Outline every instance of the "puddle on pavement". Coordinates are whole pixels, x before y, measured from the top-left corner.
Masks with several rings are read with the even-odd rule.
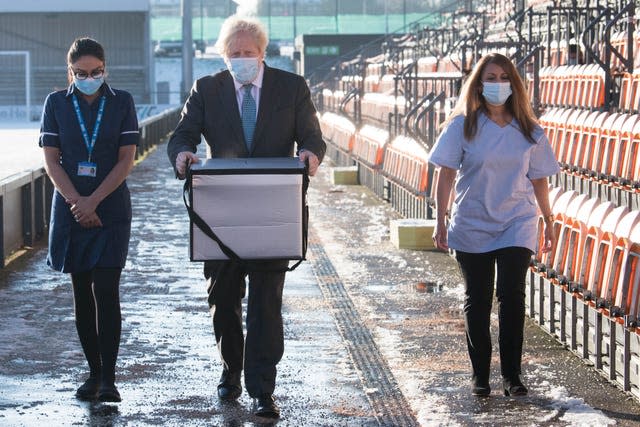
[[[415,283],[414,288],[418,293],[437,293],[443,291],[443,284],[435,282],[427,281],[423,281]]]

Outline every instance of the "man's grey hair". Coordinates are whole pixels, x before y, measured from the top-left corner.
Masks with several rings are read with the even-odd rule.
[[[268,43],[268,38],[267,33],[262,23],[258,20],[254,18],[242,17],[236,15],[232,15],[223,22],[216,45],[219,54],[228,58],[228,52],[230,43],[238,33],[248,33],[253,37],[261,53],[264,54]]]

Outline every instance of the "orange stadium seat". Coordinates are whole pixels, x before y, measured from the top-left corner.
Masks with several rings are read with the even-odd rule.
[[[637,184],[640,180],[640,164],[638,157],[640,154],[640,121],[636,123],[634,127],[628,143],[629,144],[625,151],[625,156],[623,163],[621,174],[622,180],[622,185],[630,189],[634,187],[637,192],[638,190]]]
[[[584,110],[575,110],[579,112],[571,116],[567,124],[567,131],[566,136],[558,153],[558,160],[565,169],[571,169],[571,167],[574,163],[578,144],[583,134],[585,127],[591,112]]]
[[[567,260],[569,256],[569,245],[573,221],[577,216],[584,203],[588,200],[587,194],[579,194],[570,201],[564,212],[559,212],[555,214],[555,222],[560,223],[560,228],[557,237],[556,247],[553,253],[553,257],[549,259],[550,270],[547,275],[554,283],[559,283],[559,277],[564,274],[563,267],[567,264]]]
[[[365,93],[361,100],[361,111],[363,116],[376,121],[378,125],[386,126],[389,122],[389,116],[395,112],[396,108],[399,114],[404,114],[405,108],[405,99],[403,96],[395,97],[392,95],[377,93]]]
[[[562,139],[565,135],[565,131],[568,119],[572,112],[570,109],[559,108],[554,110],[556,111],[549,119],[550,127],[547,136],[554,150],[557,159],[558,157]]]
[[[557,159],[562,166],[566,168],[568,164],[569,152],[574,149],[575,145],[574,142],[578,139],[582,132],[584,126],[584,122],[589,113],[588,111],[582,110],[570,110],[571,112],[567,119],[564,132],[562,132],[562,138],[557,142],[557,146],[554,147],[554,151]]]
[[[617,290],[615,304],[612,310],[614,315],[622,315],[626,314],[630,317],[631,324],[627,323],[627,326],[633,326],[637,325],[640,314],[640,224],[634,228],[629,239],[619,244],[629,245],[624,258],[621,262],[622,266],[619,276],[620,284]]]
[[[540,91],[540,103],[547,105],[551,104],[550,100],[551,88],[551,78],[550,74],[551,72],[551,67],[541,67],[539,71]]]
[[[630,116],[628,120],[626,120],[620,132],[618,144],[611,158],[610,166],[607,172],[608,173],[616,177],[619,186],[623,186],[627,185],[631,178],[625,176],[625,163],[628,158],[628,150],[632,149],[633,145],[633,140],[640,138],[640,135],[636,135],[635,132],[640,132],[640,126],[638,123],[640,116],[636,114]]]
[[[565,251],[567,252],[562,254],[563,263],[559,268],[559,282],[564,285],[568,285],[571,290],[575,290],[576,280],[576,272],[583,255],[582,250],[586,239],[588,223],[592,214],[601,203],[598,198],[590,198],[581,204],[579,209],[576,215],[570,218],[568,225],[570,228],[565,238],[567,239]],[[614,205],[609,205],[612,211]]]
[[[323,132],[323,136],[337,146],[342,152],[349,153],[353,150],[353,146],[355,134],[355,125],[350,120],[343,116],[333,113],[327,112],[322,115],[320,121]],[[325,128],[328,131],[325,133]]]
[[[614,146],[619,138],[619,132],[628,116],[620,113],[611,113],[602,125],[599,137],[597,143],[589,147],[589,159],[586,166],[591,172],[591,177],[598,180],[603,169],[604,159],[606,155],[605,153]]]
[[[584,291],[591,266],[591,258],[594,253],[594,249],[598,242],[602,234],[601,227],[605,220],[616,208],[614,204],[607,201],[597,205],[588,217],[586,224],[586,230],[581,230],[585,232],[578,238],[584,243],[578,248],[579,258],[576,253],[573,264],[575,271],[572,275],[575,285],[576,290]],[[581,220],[584,220],[586,216],[586,211],[579,214]],[[566,269],[568,273],[574,269]]]
[[[585,125],[577,146],[575,159],[572,163],[574,166],[573,172],[578,175],[589,175],[592,156],[594,148],[599,142],[603,126],[609,115],[607,112],[595,112],[595,114],[589,116],[585,121]]]
[[[384,150],[389,138],[389,134],[388,131],[369,125],[364,125],[357,133],[356,131],[353,147],[353,153],[354,157],[366,165],[372,168],[377,168],[382,166]]]
[[[624,215],[619,221],[616,226],[613,234],[608,234],[612,240],[609,243],[608,253],[601,270],[601,274],[598,274],[598,279],[601,284],[599,299],[600,307],[608,309],[613,305],[618,289],[620,275],[624,258],[630,247],[630,240],[631,234],[636,225],[640,222],[640,211],[631,211]]]
[[[587,234],[586,244],[584,253],[585,255],[582,261],[586,268],[582,269],[584,276],[584,288],[583,295],[586,300],[595,300],[600,296],[604,279],[609,265],[607,260],[615,240],[615,231],[619,222],[629,211],[627,207],[621,206],[612,210],[606,217],[602,223],[602,227],[590,227]]]
[[[637,87],[633,74],[629,73],[624,73],[621,82],[620,95],[618,107],[621,109],[628,111],[632,110],[633,106],[633,101]]]
[[[554,233],[557,237],[559,235],[567,208],[573,199],[579,195],[575,190],[569,190],[562,193],[557,197],[552,205],[552,211],[554,215],[554,221],[553,225]],[[543,275],[547,276],[547,271],[551,269],[552,264],[551,263],[555,256],[557,245],[552,250],[546,253],[539,253],[536,258],[538,269]],[[543,231],[544,227],[542,223],[542,218],[539,218],[538,233],[539,240],[538,243],[538,248],[542,247],[544,243],[544,235]]]
[[[391,143],[386,145],[383,166],[383,172],[389,179],[401,184],[415,193],[425,193],[428,186],[428,153],[424,146],[413,139],[405,136],[397,136]]]
[[[578,105],[592,107],[602,107],[604,104],[604,70],[602,70],[598,64],[591,64],[585,68],[585,75],[582,77],[586,79],[586,89],[580,94],[581,96]]]
[[[633,128],[640,117],[636,114],[621,114],[613,125],[609,139],[606,142],[607,146],[599,147],[601,160],[597,162],[595,170],[601,171],[602,179],[611,183],[618,183],[621,176],[619,170],[623,163]]]

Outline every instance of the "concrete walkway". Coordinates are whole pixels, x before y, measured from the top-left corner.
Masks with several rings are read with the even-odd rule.
[[[442,253],[396,250],[389,241],[388,220],[397,216],[363,187],[335,187],[328,182],[328,161],[310,185],[311,226],[309,260],[287,276],[284,301],[285,355],[280,365],[275,395],[283,411],[278,426],[467,425],[637,425],[640,421],[640,406],[601,377],[528,321],[523,370],[531,395],[521,399],[506,398],[500,393],[497,353],[493,363],[492,396],[486,399],[471,398],[468,389],[468,364],[464,341],[461,282],[453,259]],[[223,426],[265,425],[268,421],[251,415],[251,402],[245,392],[236,404],[222,404],[215,396],[220,367],[211,328],[200,264],[188,262],[188,221],[181,197],[181,182],[174,179],[162,145],[135,168],[129,181],[135,208],[129,262],[122,278],[121,295],[124,321],[117,380],[124,401],[120,404],[83,403],[74,399],[74,392],[85,376],[85,364],[75,332],[69,277],[49,270],[45,264],[46,248],[38,247],[0,272],[0,426],[36,425]],[[421,282],[437,283],[427,293]]]

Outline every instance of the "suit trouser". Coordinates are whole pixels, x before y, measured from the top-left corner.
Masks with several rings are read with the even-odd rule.
[[[251,263],[249,272],[245,266],[232,261],[207,261],[203,267],[208,286],[208,301],[213,321],[213,327],[217,345],[219,349],[224,368],[232,372],[245,371],[245,386],[250,396],[257,397],[263,394],[272,394],[275,388],[276,366],[281,359],[284,351],[284,342],[283,323],[281,311],[285,273],[262,270],[284,270],[287,266],[289,261],[276,261]],[[245,277],[249,277],[249,292],[247,305],[246,326],[247,332],[245,344],[242,322],[242,300],[246,292]]]
[[[490,329],[490,318],[495,278],[496,294],[499,306],[498,316],[499,320],[499,346],[502,377],[511,378],[521,373],[521,364],[525,308],[525,280],[531,256],[531,250],[521,247],[508,247],[485,253],[471,253],[456,251],[456,256],[465,284],[464,312],[467,344],[474,377],[487,382],[489,378],[491,354],[492,349]]]

